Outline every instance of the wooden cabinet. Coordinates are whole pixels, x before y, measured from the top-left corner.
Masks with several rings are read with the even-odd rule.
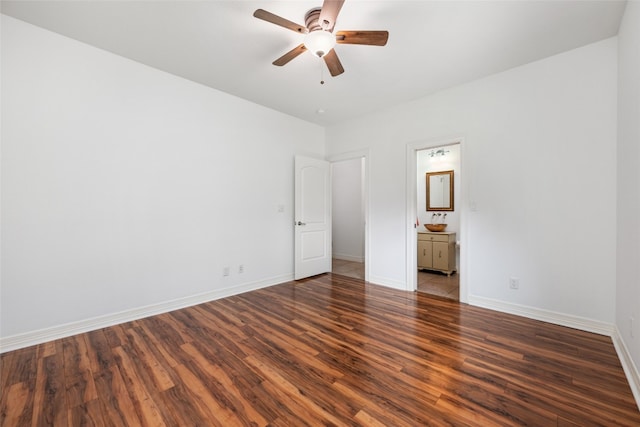
[[[417,263],[418,269],[425,269],[441,271],[449,275],[456,271],[456,250],[455,246],[456,236],[456,232],[436,232],[420,231],[418,234]]]

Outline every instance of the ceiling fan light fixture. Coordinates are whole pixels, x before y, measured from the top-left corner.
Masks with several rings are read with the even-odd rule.
[[[386,45],[389,34],[388,31],[354,30],[343,30],[335,32],[335,23],[345,0],[324,0],[322,7],[315,7],[307,11],[304,17],[305,26],[301,25],[262,9],[255,10],[253,16],[264,21],[277,25],[300,34],[307,34],[303,42],[272,62],[276,66],[283,66],[306,51],[323,60],[319,62],[322,71],[323,61],[333,78],[345,72],[334,47],[336,43],[343,44],[359,45],[382,46]],[[319,82],[324,85],[324,79]]]
[[[306,37],[304,42],[304,46],[312,53],[316,56],[321,58],[331,50],[335,46],[336,42],[335,36],[331,33],[327,31],[321,30],[317,30],[309,33]]]

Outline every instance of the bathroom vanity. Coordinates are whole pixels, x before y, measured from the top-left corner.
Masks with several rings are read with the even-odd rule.
[[[418,269],[422,269],[438,271],[451,275],[456,269],[456,232],[440,232],[418,231],[417,246],[417,265]]]

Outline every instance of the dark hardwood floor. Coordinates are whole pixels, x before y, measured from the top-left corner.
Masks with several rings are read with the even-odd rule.
[[[525,426],[640,426],[640,415],[610,338],[460,304],[447,299],[385,288],[342,276],[329,274],[297,282],[288,283],[3,354],[0,359],[0,425],[5,426],[258,426],[351,425],[374,426]]]

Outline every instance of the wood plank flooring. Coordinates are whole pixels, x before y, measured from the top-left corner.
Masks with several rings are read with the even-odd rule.
[[[5,426],[311,426],[323,425],[352,426],[640,426],[640,414],[610,339],[605,337],[465,305],[443,298],[389,289],[342,276],[328,274],[298,282],[288,283],[3,354],[0,359],[0,425]]]

